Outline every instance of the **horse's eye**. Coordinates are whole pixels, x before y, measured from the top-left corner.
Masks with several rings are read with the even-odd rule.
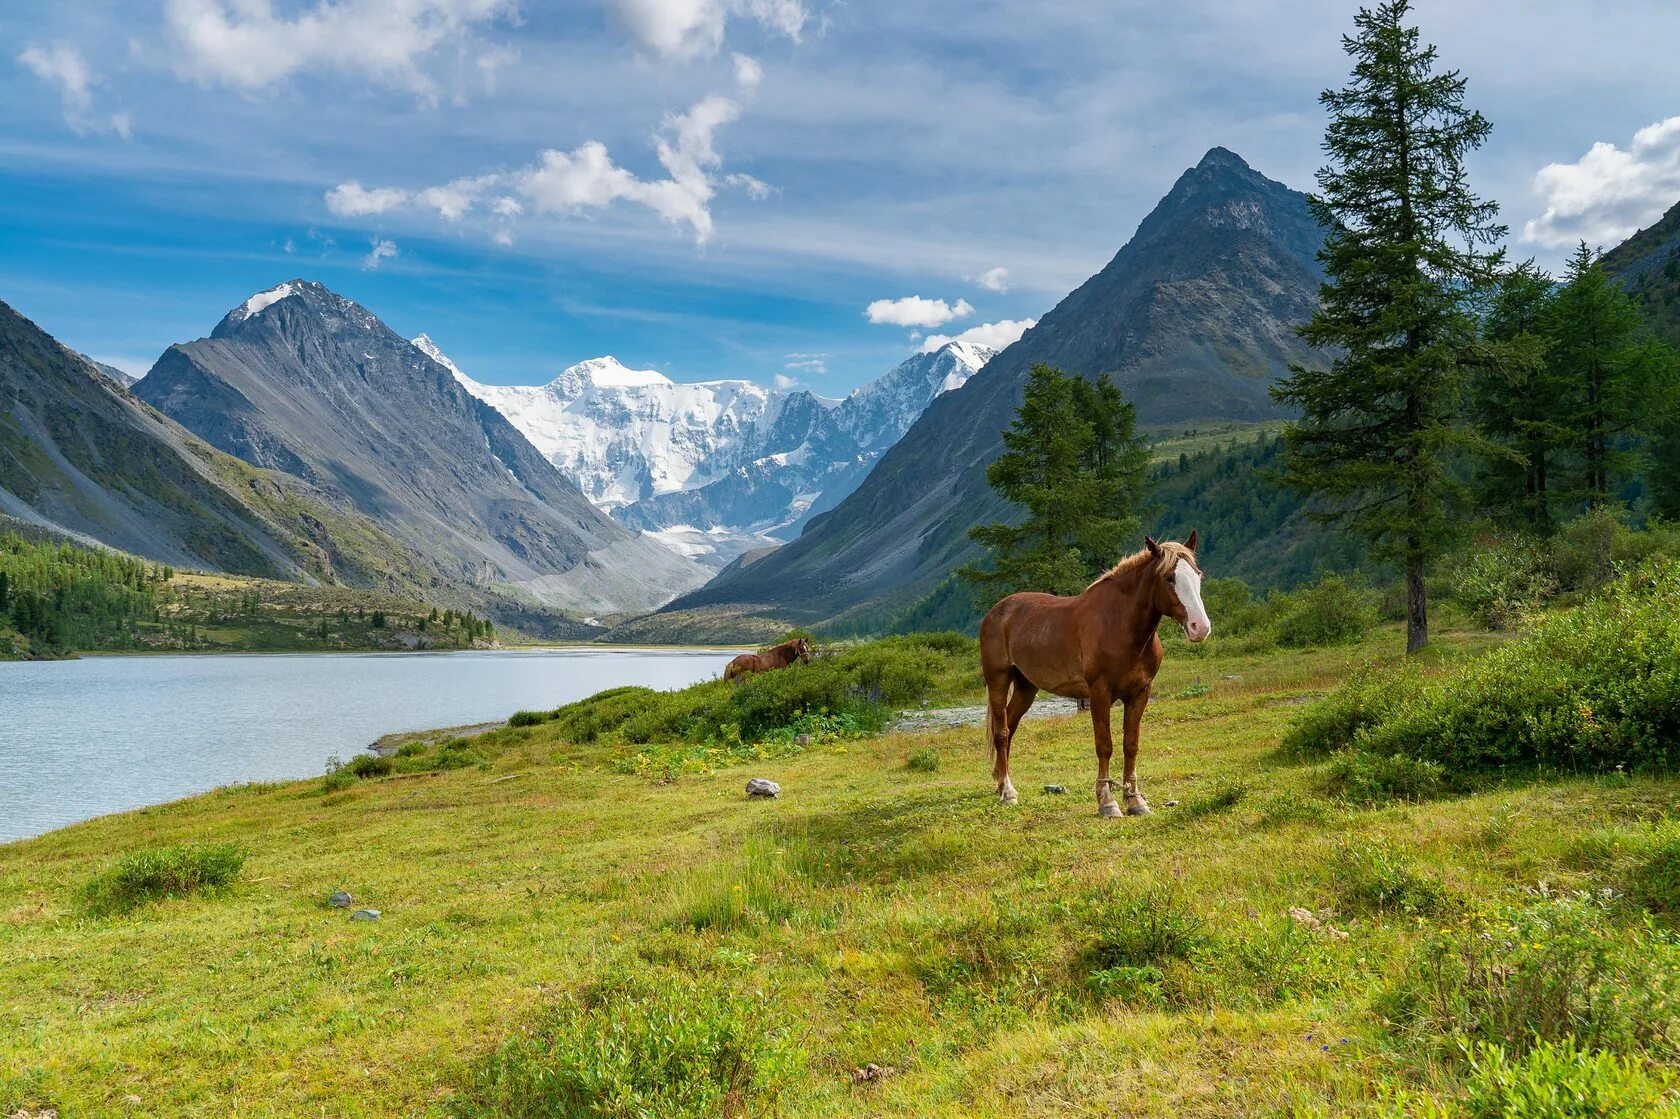
[[[1168,574],[1166,581],[1170,584],[1176,584],[1176,574]]]

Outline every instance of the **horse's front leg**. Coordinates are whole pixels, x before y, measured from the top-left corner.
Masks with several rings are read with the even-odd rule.
[[[1117,817],[1123,814],[1113,794],[1110,766],[1113,749],[1110,718],[1113,699],[1105,684],[1096,683],[1089,686],[1091,716],[1098,767],[1095,789],[1099,815],[1105,817]]]
[[[1136,760],[1140,742],[1141,721],[1149,696],[1146,690],[1142,695],[1125,701],[1124,710],[1123,738],[1124,758],[1123,785],[1127,815],[1146,815],[1150,813],[1150,808],[1139,787],[1136,772]]]

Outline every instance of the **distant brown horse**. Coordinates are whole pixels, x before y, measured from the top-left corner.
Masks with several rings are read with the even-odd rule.
[[[987,614],[980,628],[982,671],[988,693],[987,727],[994,759],[993,776],[1001,802],[1014,805],[1019,797],[1010,779],[1009,760],[1013,735],[1039,690],[1089,702],[1098,764],[1096,794],[1100,816],[1120,816],[1121,810],[1112,793],[1110,711],[1116,700],[1124,704],[1124,776],[1125,814],[1142,816],[1150,811],[1137,783],[1136,765],[1141,719],[1164,652],[1156,630],[1165,616],[1175,620],[1192,643],[1205,639],[1212,628],[1201,600],[1201,572],[1195,561],[1196,532],[1183,543],[1158,543],[1146,537],[1146,550],[1123,560],[1076,597],[1024,592],[1005,597]]]
[[[761,654],[741,654],[731,660],[724,671],[724,679],[731,680],[747,675],[783,669],[795,662],[809,663],[812,655],[810,640],[802,637],[773,647]]]

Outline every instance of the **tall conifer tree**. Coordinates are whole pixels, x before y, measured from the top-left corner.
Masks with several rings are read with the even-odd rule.
[[[1469,188],[1464,157],[1486,140],[1492,125],[1464,105],[1465,81],[1456,71],[1437,72],[1437,55],[1408,24],[1410,0],[1391,0],[1356,14],[1356,34],[1343,40],[1354,65],[1348,86],[1320,95],[1331,116],[1323,143],[1330,162],[1318,172],[1312,211],[1328,232],[1320,258],[1328,272],[1320,309],[1300,331],[1304,339],[1339,354],[1325,370],[1298,366],[1273,390],[1277,400],[1300,409],[1301,419],[1286,430],[1285,479],[1292,487],[1320,500],[1319,518],[1341,521],[1401,567],[1406,581],[1408,651],[1417,651],[1429,641],[1425,568],[1451,537],[1453,507],[1464,496],[1447,465],[1454,448],[1468,441],[1466,429],[1456,424],[1461,382],[1476,347],[1476,301],[1492,286],[1502,258],[1489,248],[1504,235],[1495,204],[1478,198]]]

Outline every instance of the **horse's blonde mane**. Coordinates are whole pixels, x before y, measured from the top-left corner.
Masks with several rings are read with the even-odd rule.
[[[1158,557],[1151,553],[1147,548],[1120,560],[1108,571],[1092,582],[1091,588],[1104,581],[1136,572],[1152,563],[1156,565],[1157,574],[1167,574],[1181,558],[1186,559],[1195,567],[1194,553],[1186,546],[1178,542],[1164,541],[1159,543],[1160,553]]]

